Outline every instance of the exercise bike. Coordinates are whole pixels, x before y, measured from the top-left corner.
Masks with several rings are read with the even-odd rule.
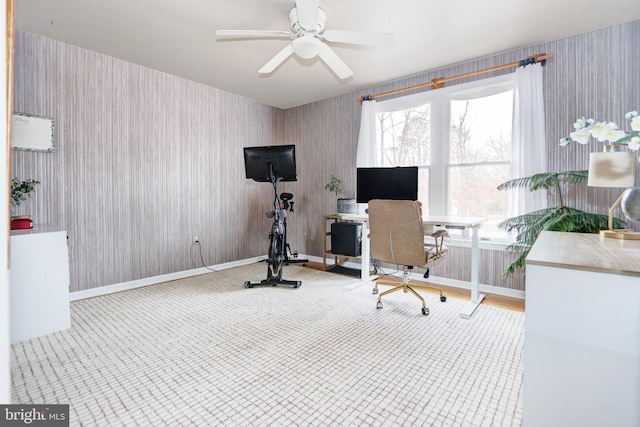
[[[292,209],[293,202],[290,202],[293,196],[291,193],[282,193],[282,201],[278,194],[278,186],[279,182],[285,179],[276,175],[272,162],[267,164],[269,180],[272,184],[274,193],[273,205],[273,209],[265,212],[266,216],[273,219],[269,235],[269,242],[267,264],[267,278],[258,282],[254,282],[246,281],[244,284],[245,288],[252,288],[258,286],[289,286],[295,288],[302,286],[302,281],[286,280],[282,278],[283,271],[283,267],[292,262],[301,262],[305,263],[309,260],[291,260],[287,253],[290,249],[286,239],[286,233],[287,229],[286,225],[287,211]],[[293,256],[298,257],[296,252]]]

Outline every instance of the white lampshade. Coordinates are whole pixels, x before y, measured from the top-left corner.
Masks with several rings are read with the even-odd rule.
[[[318,39],[310,35],[304,35],[293,40],[292,45],[295,54],[304,59],[309,59],[317,56],[322,48],[322,42]]]
[[[634,186],[635,180],[635,153],[630,151],[622,151],[618,152],[598,152],[590,153],[590,157],[588,177],[588,185],[598,187],[630,187]]]

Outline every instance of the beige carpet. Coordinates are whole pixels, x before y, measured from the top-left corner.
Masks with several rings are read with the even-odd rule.
[[[70,403],[71,425],[124,425],[129,426],[226,425],[320,426],[348,425],[501,426],[522,425],[523,336],[524,313],[481,305],[469,321],[457,316],[465,301],[450,298],[442,304],[436,294],[426,294],[431,315],[422,316],[417,298],[400,292],[389,296],[379,311],[370,284],[354,286],[356,279],[297,266],[285,267],[285,278],[303,281],[299,289],[279,287],[243,288],[244,280],[258,281],[266,276],[266,265],[261,263],[71,303],[72,329],[12,346],[12,390],[14,403]]]

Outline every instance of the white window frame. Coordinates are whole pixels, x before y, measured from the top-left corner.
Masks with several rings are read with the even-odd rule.
[[[515,90],[515,73],[510,73],[500,76],[464,83],[388,100],[376,102],[375,114],[407,109],[428,103],[430,104],[431,123],[440,125],[431,126],[431,164],[428,166],[429,170],[428,207],[430,215],[446,215],[449,206],[448,193],[448,172],[450,165],[449,152],[450,134],[450,114],[449,102],[458,99],[470,99],[499,93],[509,89]],[[507,235],[503,238],[483,238],[481,229],[481,240],[490,241],[498,243],[509,243],[511,239]],[[441,140],[441,144],[434,143]],[[462,238],[467,240],[463,233]],[[507,163],[512,164],[511,160]]]

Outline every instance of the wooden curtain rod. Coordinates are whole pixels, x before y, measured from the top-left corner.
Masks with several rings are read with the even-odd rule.
[[[446,77],[435,78],[429,82],[404,88],[394,90],[372,95],[364,95],[357,99],[361,104],[364,99],[374,99],[423,88],[427,87],[431,87],[434,89],[443,88],[445,83],[456,80],[496,71],[540,62],[544,63],[547,59],[553,58],[553,54],[544,54],[540,54],[531,56],[524,60],[518,61],[481,70],[467,73],[451,77],[444,78]]]

